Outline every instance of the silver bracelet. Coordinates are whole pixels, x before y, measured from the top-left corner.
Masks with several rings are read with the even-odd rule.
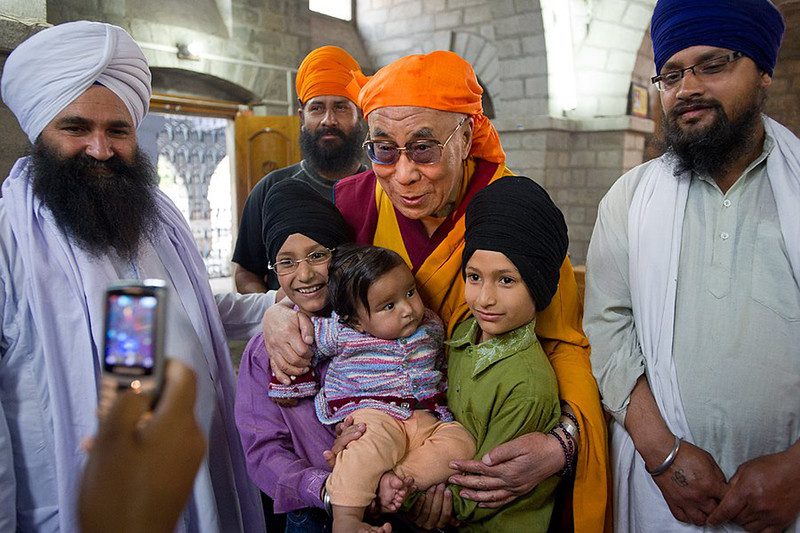
[[[322,491],[322,501],[324,509],[329,517],[333,517],[332,510],[332,506],[329,493],[328,492],[325,484],[323,484]]]
[[[562,416],[559,421],[559,425],[576,443],[579,435],[579,428],[573,421],[573,420],[566,416]]]
[[[679,437],[675,436],[675,441],[672,449],[661,465],[652,470],[646,468],[646,470],[650,475],[654,477],[662,474],[670,468],[674,462],[678,454],[682,441]]]

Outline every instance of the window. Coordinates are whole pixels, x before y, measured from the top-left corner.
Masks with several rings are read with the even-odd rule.
[[[309,10],[347,21],[352,20],[352,0],[309,0]]]

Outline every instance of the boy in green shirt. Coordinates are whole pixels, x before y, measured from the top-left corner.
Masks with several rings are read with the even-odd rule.
[[[535,314],[549,304],[558,287],[559,270],[568,249],[567,228],[562,214],[542,188],[527,177],[512,176],[497,180],[475,195],[467,208],[465,247],[462,259],[462,271],[465,277],[465,299],[474,315],[457,327],[449,342],[448,375],[448,405],[455,416],[476,439],[478,460],[499,445],[531,432],[548,432],[560,441],[565,453],[565,474],[574,467],[575,443],[564,433],[550,432],[558,425],[561,412],[555,374],[534,332]],[[451,485],[454,513],[462,523],[460,531],[526,532],[547,531],[559,477],[550,477],[529,492],[500,508],[479,507],[479,503],[459,497],[460,486]]]

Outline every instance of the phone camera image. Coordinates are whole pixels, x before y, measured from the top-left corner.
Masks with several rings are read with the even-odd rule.
[[[158,300],[155,296],[147,295],[110,294],[108,298],[108,323],[105,342],[105,367],[113,367],[116,373],[124,373],[132,376],[139,375],[143,376],[152,374],[155,364],[156,353],[154,345]]]

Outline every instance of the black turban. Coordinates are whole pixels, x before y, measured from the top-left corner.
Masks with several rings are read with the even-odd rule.
[[[466,212],[465,246],[462,258],[462,275],[464,274],[467,262],[476,250],[496,251],[504,254],[518,269],[539,311],[548,306],[558,286],[560,268],[566,256],[568,245],[567,227],[563,215],[544,189],[529,178],[522,176],[508,176],[495,181],[476,194],[468,205]]]
[[[309,185],[296,179],[286,179],[277,183],[270,188],[263,206],[262,217],[263,221],[262,237],[270,263],[274,263],[279,250],[290,235],[298,233],[310,238],[322,245],[330,249],[353,240],[351,230],[337,209],[328,199],[324,198]]]

